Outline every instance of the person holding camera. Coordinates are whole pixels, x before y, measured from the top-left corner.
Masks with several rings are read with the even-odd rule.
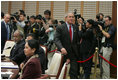
[[[45,30],[49,28],[48,22],[51,18],[51,11],[49,10],[45,10],[44,13],[44,18],[42,18],[43,26],[45,29]]]
[[[93,52],[94,53],[93,49],[94,51],[94,47],[91,46],[93,46],[93,42],[94,36],[92,26],[93,28],[94,21],[92,19],[88,19],[86,25],[86,30],[84,31],[83,32],[82,25],[79,26],[79,33],[78,31],[79,35],[79,38],[81,38],[80,43],[80,52],[81,60],[83,61],[87,59],[91,56],[92,56]],[[90,60],[83,63],[82,64],[84,71],[84,77],[85,79],[89,79],[90,78],[91,70],[92,63],[92,59],[90,59]]]
[[[104,21],[103,17],[104,19],[104,14],[102,13],[98,13],[96,16],[96,20],[94,21],[102,21],[103,22]]]
[[[24,32],[25,22],[25,16],[27,15],[23,14],[20,14],[19,18],[19,22],[14,16],[14,20],[12,21],[16,22],[17,28],[17,29],[22,31],[23,32]]]
[[[49,35],[47,36],[49,37],[47,43],[45,44],[47,47],[49,52],[50,51],[55,50],[56,49],[56,45],[54,43],[54,37],[56,26],[57,22],[56,24],[56,20],[52,19],[51,19],[48,21],[49,27],[50,28],[46,29],[45,33]],[[54,52],[52,52],[48,54],[48,67],[49,67],[51,60],[53,56]]]
[[[44,26],[43,25],[42,20],[42,14],[41,16],[40,14],[36,16],[36,22],[39,26],[40,27]]]
[[[29,32],[30,33],[34,33],[37,39],[39,38],[39,26],[36,22],[36,17],[35,16],[31,16],[30,19],[30,27],[28,28]]]
[[[82,26],[82,30],[85,31],[86,29],[84,19],[85,18],[81,17],[77,19],[78,25],[76,26]]]
[[[113,45],[114,47],[113,43],[115,36],[116,29],[115,28],[112,24],[112,18],[110,16],[106,16],[104,20],[105,22],[104,28],[103,30],[102,26],[98,25],[100,29],[101,30],[103,35],[102,40],[102,45],[101,52],[103,53],[103,57],[109,61],[110,60],[110,56],[113,51]],[[107,64],[107,62],[103,60],[102,63],[103,72],[102,77],[104,79],[110,79],[110,67],[108,62]]]
[[[45,18],[46,22],[47,24],[48,22],[51,18],[51,11],[49,10],[45,10],[44,13]]]

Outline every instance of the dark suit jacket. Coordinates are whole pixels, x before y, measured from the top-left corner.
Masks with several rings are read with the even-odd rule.
[[[1,53],[3,51],[5,43],[7,39],[7,31],[4,21],[2,21],[1,24]],[[12,29],[10,24],[9,23],[10,34],[9,35],[9,39],[11,39],[11,35]]]
[[[39,51],[39,53],[38,53],[41,65],[42,74],[45,74],[46,66],[46,59],[44,51],[40,46]]]
[[[22,64],[20,63],[24,61],[26,57],[24,53],[25,40],[22,40],[15,45],[14,46],[11,51],[10,54],[10,59],[11,59],[17,63],[18,65]]]
[[[73,39],[72,43],[71,41],[68,29],[66,23],[62,24],[62,25],[57,27],[56,30],[54,41],[56,45],[59,50],[63,48],[65,48],[66,49],[68,54],[67,53],[66,58],[73,59],[74,58],[78,58],[79,55],[78,50],[78,46],[79,42],[77,41],[79,41],[78,36],[78,30],[76,26],[75,25],[71,25],[73,26]]]
[[[32,58],[26,65],[23,69],[22,79],[33,79],[40,78],[41,74],[41,69],[40,60],[37,58]]]
[[[2,21],[1,24],[1,53],[4,48],[5,43],[7,39],[7,31],[4,21]]]
[[[81,31],[79,31],[79,37],[82,38],[82,41],[80,45],[80,52],[83,56],[84,53],[84,55],[88,55],[93,53],[94,45],[94,37],[93,30],[91,29],[87,29],[85,32]]]

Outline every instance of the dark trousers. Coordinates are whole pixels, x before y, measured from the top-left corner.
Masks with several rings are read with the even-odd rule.
[[[83,63],[82,62],[82,66],[84,70],[84,77],[85,79],[89,79],[90,77],[92,64],[92,59],[91,59],[87,61]],[[91,56],[85,55],[83,55],[82,58],[82,60],[85,60],[89,58]]]
[[[70,67],[69,74],[71,79],[78,79],[78,69],[79,69],[78,65],[79,65],[76,58],[72,58],[74,59],[70,59]],[[65,55],[64,58],[63,65],[65,63],[67,59]]]
[[[76,59],[74,59],[70,61],[70,72],[69,70],[70,78],[73,79],[78,79],[78,64]]]

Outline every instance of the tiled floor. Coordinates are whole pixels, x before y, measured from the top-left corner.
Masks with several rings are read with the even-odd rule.
[[[96,73],[96,78],[94,76],[94,67],[92,67],[92,69],[90,79],[97,79],[101,79],[100,74],[100,68],[97,68]],[[80,73],[82,70],[82,66],[80,69]],[[69,75],[68,78],[69,79],[70,79]],[[113,79],[115,78],[111,78],[109,79]],[[82,79],[81,77],[80,79]],[[78,77],[79,77],[79,76],[78,75]]]

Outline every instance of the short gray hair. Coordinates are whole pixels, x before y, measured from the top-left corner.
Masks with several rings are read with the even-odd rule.
[[[23,32],[21,30],[17,30],[13,33],[19,33],[19,34],[23,39],[24,36]]]
[[[69,12],[65,14],[65,19],[67,17],[69,13],[72,13],[74,16],[74,13],[73,12]]]

